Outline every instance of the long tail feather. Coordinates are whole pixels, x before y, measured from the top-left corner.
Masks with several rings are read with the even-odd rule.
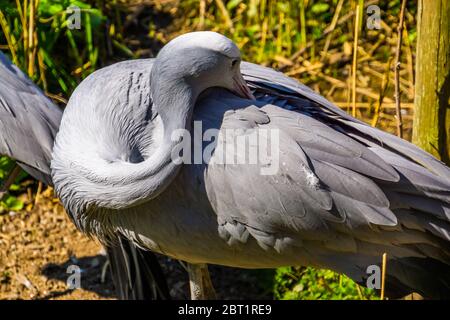
[[[116,286],[117,293],[120,299],[127,300],[165,300],[170,299],[169,290],[164,275],[155,255],[151,252],[140,249],[130,242],[122,237],[119,237],[119,242],[115,245],[111,245],[106,248],[111,267],[113,280]]]

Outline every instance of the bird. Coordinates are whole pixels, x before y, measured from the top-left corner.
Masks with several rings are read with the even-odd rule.
[[[450,169],[443,163],[411,143],[357,120],[305,85],[270,68],[243,61],[238,46],[224,35],[209,31],[198,31],[180,35],[167,43],[153,59],[140,59],[125,61],[97,70],[81,82],[71,96],[63,114],[52,152],[51,175],[56,194],[80,230],[108,244],[120,235],[137,246],[187,262],[193,299],[214,298],[214,292],[207,270],[207,264],[246,268],[274,268],[282,266],[310,266],[329,269],[345,274],[358,283],[367,286],[369,266],[380,266],[382,254],[387,256],[386,291],[389,297],[401,296],[413,291],[430,298],[450,297]],[[254,145],[262,154],[278,153],[278,157],[262,157],[255,162],[222,161],[224,156],[231,159],[247,159],[254,150],[237,144],[237,140],[250,140],[253,133],[275,139]],[[183,141],[185,136],[195,152],[190,152]],[[200,150],[201,161],[196,161],[195,150]]]
[[[0,51],[0,155],[5,155],[16,160],[17,164],[2,187],[0,194],[6,192],[20,171],[20,167],[36,179],[48,185],[52,185],[50,166],[52,148],[62,115],[62,110],[49,99],[45,95],[29,78]],[[122,237],[118,237],[113,245],[106,245],[105,248],[112,272],[112,276],[118,296],[122,299],[170,299],[168,288],[163,274],[155,255],[150,251],[143,251]]]

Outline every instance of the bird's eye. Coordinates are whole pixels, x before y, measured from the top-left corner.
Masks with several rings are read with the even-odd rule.
[[[239,59],[233,59],[231,63],[232,68],[233,67],[237,64],[238,60]]]

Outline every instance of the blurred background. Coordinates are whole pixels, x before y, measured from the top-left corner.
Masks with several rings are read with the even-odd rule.
[[[401,0],[382,1],[368,0],[296,0],[284,1],[262,0],[26,0],[0,0],[0,49],[58,104],[63,108],[77,84],[95,70],[121,60],[154,57],[162,46],[177,35],[194,30],[212,30],[225,34],[237,43],[245,60],[275,68],[311,87],[343,109],[370,124],[392,133],[396,132],[394,87],[394,68]],[[38,184],[23,172],[0,202],[0,299],[115,299],[114,292],[107,271],[106,260],[98,244],[79,233],[66,215],[50,189]],[[212,266],[212,278],[220,299],[379,299],[378,292],[358,286],[346,277],[327,270],[299,267],[287,267],[274,270],[243,270]],[[417,1],[407,1],[400,58],[399,85],[404,138],[411,139],[414,93],[414,79]],[[188,277],[178,262],[160,256],[174,298],[187,298]],[[82,266],[82,288],[74,291],[66,289],[66,267],[72,263]],[[0,183],[14,164],[5,157],[0,157]],[[67,10],[71,5],[79,8],[80,28],[73,28],[73,11]]]

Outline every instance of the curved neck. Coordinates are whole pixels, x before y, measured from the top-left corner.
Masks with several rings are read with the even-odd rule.
[[[160,117],[164,127],[164,143],[169,143],[173,131],[179,129],[189,129],[194,105],[198,95],[195,89],[181,79],[172,80],[159,77],[157,81],[151,81],[151,95],[153,103],[153,108]]]
[[[193,109],[197,95],[191,87],[181,81],[167,81],[158,77],[158,83],[151,81],[153,107],[162,121],[164,129],[163,139],[152,155],[144,161],[137,163],[133,163],[121,160],[113,162],[107,162],[103,159],[94,159],[88,163],[84,163],[77,166],[81,174],[90,187],[76,190],[82,193],[82,198],[86,200],[86,205],[106,209],[126,209],[144,203],[157,197],[175,178],[181,166],[172,161],[172,151],[179,141],[171,139],[172,132],[177,129],[189,129]]]

